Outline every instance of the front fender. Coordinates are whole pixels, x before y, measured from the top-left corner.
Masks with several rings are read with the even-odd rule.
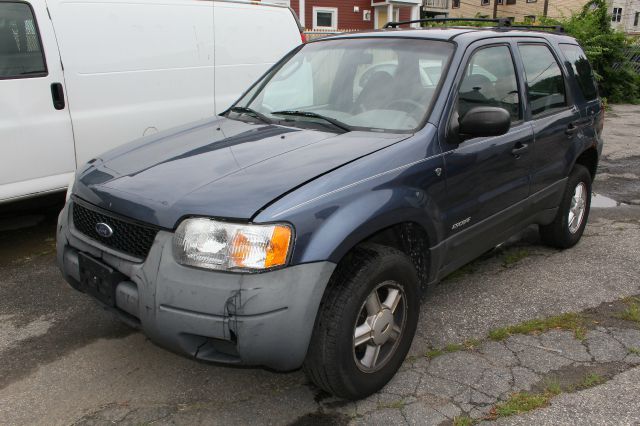
[[[436,169],[443,170],[444,164],[442,156],[433,145],[433,132],[428,131],[362,158],[309,182],[266,208],[255,218],[256,222],[288,221],[294,225],[296,232],[295,244],[290,264],[296,264],[320,261],[330,261],[336,263],[353,247],[368,237],[387,227],[404,222],[414,222],[422,226],[430,237],[432,245],[441,239],[443,234],[439,202],[446,193],[444,173],[434,173]]]

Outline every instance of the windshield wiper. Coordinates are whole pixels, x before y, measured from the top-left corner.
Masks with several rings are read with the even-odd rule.
[[[313,112],[309,111],[297,110],[284,110],[270,113],[273,115],[296,116],[306,117],[320,119],[325,121],[342,130],[346,132],[352,131],[352,128],[348,125],[340,121],[333,118],[329,117]]]
[[[229,111],[239,114],[246,114],[254,117],[268,124],[272,124],[271,120],[263,114],[251,108],[247,107],[236,106],[230,108]]]

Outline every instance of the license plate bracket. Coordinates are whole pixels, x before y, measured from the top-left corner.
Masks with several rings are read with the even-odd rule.
[[[114,269],[83,253],[78,253],[78,259],[80,274],[80,282],[83,290],[108,306],[114,307],[116,301],[115,294],[116,286],[121,282],[125,280],[125,276]]]

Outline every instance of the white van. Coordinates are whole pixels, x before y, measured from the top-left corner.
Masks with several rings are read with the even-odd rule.
[[[166,0],[0,0],[0,203],[66,188],[76,168],[96,155],[135,138],[222,112],[279,58],[301,43],[300,27],[294,14],[288,7],[235,1]]]

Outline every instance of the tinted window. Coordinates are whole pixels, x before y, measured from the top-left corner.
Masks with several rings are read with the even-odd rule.
[[[592,69],[582,49],[578,45],[563,44],[559,44],[567,60],[571,66],[570,67],[586,100],[592,100],[597,98],[597,90]]]
[[[554,56],[546,45],[520,45],[519,47],[524,65],[527,85],[529,102],[534,116],[539,115],[554,109],[564,107],[566,103],[564,79],[560,68]]]
[[[0,2],[0,78],[23,77],[31,75],[40,75],[47,73],[35,22],[31,9],[27,4],[22,3]]]
[[[520,118],[519,95],[515,70],[509,47],[505,46],[496,46],[482,49],[474,53],[466,67],[465,74],[460,86],[458,98],[458,111],[459,117],[463,117],[471,108],[478,106],[490,106],[504,108],[510,113],[513,122]]]

